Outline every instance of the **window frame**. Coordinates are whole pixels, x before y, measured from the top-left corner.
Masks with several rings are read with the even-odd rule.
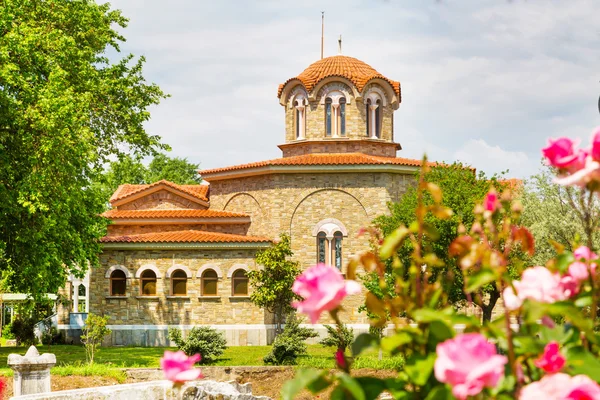
[[[146,269],[140,273],[140,296],[143,296],[148,297],[157,296],[158,277],[154,270],[150,269]],[[147,282],[151,283],[153,281],[154,283],[154,293],[150,294],[145,294],[144,292],[144,288],[145,282]],[[144,275],[150,274],[149,273],[153,275],[153,276],[154,277],[150,278]]]
[[[218,296],[219,291],[218,284],[219,277],[217,272],[213,269],[207,269],[202,273],[201,278],[201,289],[200,287],[202,297],[213,297]],[[205,291],[205,282],[208,281],[214,281],[215,285],[215,292],[214,294],[208,293],[208,295]],[[215,277],[211,277],[207,278],[205,275],[208,273],[213,273]]]
[[[171,296],[184,297],[188,296],[188,276],[186,272],[182,269],[178,269],[173,271],[170,276]],[[175,287],[176,283],[180,283],[184,281],[185,292],[182,294],[175,294]],[[183,276],[175,276],[179,274]]]
[[[109,279],[109,296],[114,297],[125,297],[127,294],[127,275],[123,270],[119,269],[116,269],[111,272]],[[123,290],[123,294],[115,294],[114,289],[114,281],[123,281],[124,286]],[[118,278],[114,277],[115,273],[119,273],[123,275],[124,276]]]
[[[241,268],[236,270],[235,270],[231,276],[231,283],[232,281],[231,289],[231,293],[232,297],[248,297],[249,295],[249,281],[246,270]],[[235,292],[236,286],[236,281],[238,281],[239,280],[244,280],[246,283],[246,290],[245,294],[239,294]],[[243,276],[235,276],[239,274],[243,274]]]

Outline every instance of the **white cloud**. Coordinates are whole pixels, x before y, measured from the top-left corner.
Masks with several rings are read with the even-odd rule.
[[[471,139],[465,143],[463,147],[459,149],[453,154],[453,158],[456,160],[472,166],[479,170],[485,171],[487,175],[491,175],[509,170],[507,177],[512,177],[523,178],[537,172],[539,164],[538,160],[532,161],[524,151],[508,151],[503,149],[497,145],[491,145],[482,139]]]

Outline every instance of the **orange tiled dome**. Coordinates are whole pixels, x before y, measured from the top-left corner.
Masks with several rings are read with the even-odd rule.
[[[349,80],[361,91],[369,80],[375,78],[379,78],[385,80],[392,86],[395,93],[400,97],[400,83],[389,79],[385,77],[372,67],[364,62],[352,57],[339,55],[328,57],[320,60],[312,64],[296,77],[289,80],[279,86],[278,93],[278,97],[280,97],[284,86],[293,79],[297,79],[301,81],[309,93],[321,80],[328,77],[337,76],[345,78]]]

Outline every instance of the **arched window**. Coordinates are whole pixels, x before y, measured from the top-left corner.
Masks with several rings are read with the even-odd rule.
[[[327,242],[326,233],[324,232],[319,232],[317,236],[317,262],[320,263],[326,263],[327,261],[326,257],[327,251]]]
[[[126,296],[126,276],[124,271],[117,269],[112,272],[110,276],[110,287],[109,291],[111,296]]]
[[[367,99],[366,108],[366,135],[367,137],[371,136],[370,133],[371,128],[370,127],[370,117],[371,113],[370,109],[371,103],[371,99]]]
[[[341,221],[333,218],[328,218],[319,222],[313,229],[312,235],[316,237],[317,251],[317,262],[334,266],[340,270],[342,270],[343,254],[343,238],[348,236],[348,231]]]
[[[187,280],[188,278],[186,272],[180,269],[175,271],[171,275],[171,292],[173,296],[187,296]]]
[[[331,98],[327,98],[325,102],[325,116],[326,132],[326,136],[331,138],[332,134],[332,104],[332,100]]]
[[[342,97],[342,98],[339,99],[339,115],[338,119],[339,133],[340,136],[345,136],[345,124],[346,126],[345,120],[346,112],[345,108],[346,104],[346,99]]]
[[[342,267],[342,246],[343,234],[339,231],[334,233],[332,250],[333,264],[337,269],[341,271]]]
[[[377,106],[375,110],[375,117],[374,115],[375,121],[375,135],[377,138],[381,138],[381,116],[382,112],[381,107],[381,100],[377,100],[376,104]]]
[[[140,286],[142,296],[156,296],[156,289],[157,279],[156,275],[154,271],[150,269],[147,269],[142,272],[141,277],[141,288]]]
[[[217,288],[218,276],[216,272],[212,269],[208,269],[202,274],[201,281],[201,296],[217,296],[218,294]]]
[[[78,310],[75,312],[81,312],[81,313],[85,312],[86,308],[86,289],[85,285],[81,284],[78,287],[78,294],[79,298],[78,305]]]
[[[295,101],[294,103],[295,113],[294,112],[295,118],[295,135],[296,139],[299,139],[300,137],[300,120],[301,116],[300,115],[300,111],[298,107],[298,101]]]
[[[233,273],[232,278],[232,296],[248,296],[248,279],[245,270],[239,269]]]

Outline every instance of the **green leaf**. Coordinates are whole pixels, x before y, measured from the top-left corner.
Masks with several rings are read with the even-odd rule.
[[[567,271],[570,264],[571,264],[576,261],[572,253],[563,253],[558,255],[556,259],[555,266],[559,272],[563,273]]]
[[[429,392],[425,400],[453,400],[455,399],[451,392],[451,391],[447,386],[442,384],[442,385],[437,386]]]
[[[306,388],[311,384],[316,381],[320,379],[324,379],[326,372],[321,370],[304,368],[298,370],[294,378],[288,381],[283,385],[281,393],[284,400],[293,400],[299,392]]]
[[[387,259],[391,257],[402,244],[404,240],[410,232],[405,226],[401,226],[388,235],[385,239],[380,249],[380,257],[383,259]]]
[[[413,312],[412,316],[415,321],[421,323],[425,323],[435,321],[443,321],[448,320],[452,312],[453,312],[451,308],[447,308],[442,310],[436,310],[428,308],[422,308]]]
[[[539,341],[533,337],[529,336],[519,336],[513,338],[514,347],[516,354],[521,355],[528,354],[533,355],[537,355],[543,351],[543,344]]]
[[[566,365],[570,373],[574,375],[583,374],[588,376],[597,382],[600,382],[600,362],[598,358],[581,346],[567,348],[565,356],[567,360]]]
[[[357,336],[351,346],[352,350],[353,357],[357,356],[364,350],[371,347],[375,347],[379,342],[378,338],[371,334],[367,333],[362,333]]]
[[[400,346],[402,346],[412,342],[414,338],[409,333],[405,332],[398,332],[391,336],[383,337],[381,340],[381,348],[385,351],[392,353]]]
[[[430,378],[436,357],[436,353],[429,353],[428,355],[414,354],[406,360],[404,370],[410,379],[412,383],[418,386],[424,386]]]
[[[446,323],[441,321],[434,321],[430,323],[429,331],[428,344],[431,349],[435,349],[438,343],[442,342],[453,337],[455,333],[453,328]]]
[[[352,395],[354,400],[366,400],[365,394],[358,381],[353,378],[345,373],[341,373],[337,375],[337,377],[340,383],[340,386],[344,388],[348,392]]]
[[[587,293],[576,299],[574,303],[576,307],[580,307],[580,308],[592,306],[592,297],[590,293]]]
[[[490,283],[496,281],[497,277],[496,273],[492,269],[484,268],[471,274],[467,278],[467,284],[465,290],[470,293],[474,292],[483,286]]]
[[[375,400],[386,388],[386,382],[378,378],[372,377],[358,377],[354,379],[357,381],[364,391],[366,400]]]

